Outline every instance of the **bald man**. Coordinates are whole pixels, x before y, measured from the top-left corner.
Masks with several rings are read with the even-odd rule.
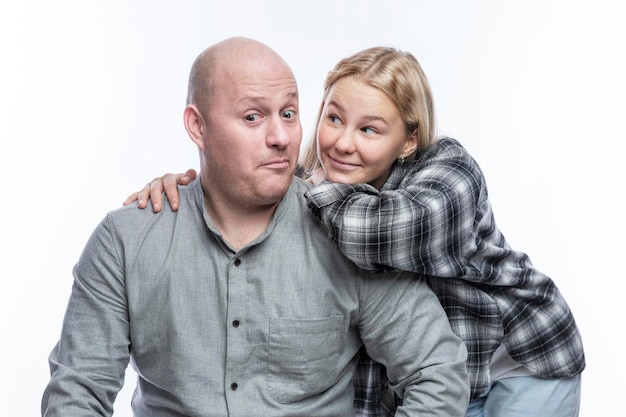
[[[370,274],[345,259],[308,212],[303,194],[310,186],[294,177],[302,133],[298,112],[298,89],[291,69],[273,50],[254,40],[232,37],[205,50],[192,65],[183,124],[200,153],[200,178],[181,190],[178,211],[164,210],[159,213],[127,207],[108,213],[93,233],[74,269],[74,282],[60,338],[49,358],[51,378],[42,398],[43,416],[110,416],[129,361],[139,375],[132,406],[135,417],[180,416],[354,416],[352,380],[361,346],[386,368],[392,387],[404,400],[396,415],[464,416],[469,396],[464,345],[451,331],[445,313],[422,279],[404,273]]]

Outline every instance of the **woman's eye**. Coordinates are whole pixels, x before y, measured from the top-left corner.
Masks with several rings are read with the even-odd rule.
[[[340,123],[340,119],[337,116],[331,115],[329,117],[330,122],[334,124]]]
[[[376,134],[377,132],[374,128],[370,127],[365,127],[361,129],[364,133],[369,134]]]
[[[245,116],[245,120],[248,121],[252,122],[256,121],[261,117],[257,114],[252,114]]]

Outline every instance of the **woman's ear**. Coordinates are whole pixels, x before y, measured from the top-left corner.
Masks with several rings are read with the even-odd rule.
[[[411,155],[415,152],[419,145],[418,130],[416,127],[407,137],[403,150],[402,155],[405,159]]]
[[[200,150],[204,151],[205,144],[204,143],[204,125],[202,117],[199,111],[195,105],[190,104],[185,107],[183,118],[184,118],[184,125],[192,141],[197,145]]]

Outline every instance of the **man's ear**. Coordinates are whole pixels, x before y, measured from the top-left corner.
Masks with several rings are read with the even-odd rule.
[[[192,141],[197,145],[200,150],[204,151],[204,125],[202,117],[199,111],[195,105],[190,104],[185,107],[183,118],[184,118],[184,125]]]

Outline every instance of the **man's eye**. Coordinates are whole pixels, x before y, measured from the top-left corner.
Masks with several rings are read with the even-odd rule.
[[[256,121],[261,117],[257,114],[252,114],[245,116],[245,120],[248,121],[252,122]]]
[[[288,118],[286,119],[291,119],[295,118],[296,114],[296,112],[292,110],[288,110],[290,111],[286,111],[283,113],[283,117]]]

